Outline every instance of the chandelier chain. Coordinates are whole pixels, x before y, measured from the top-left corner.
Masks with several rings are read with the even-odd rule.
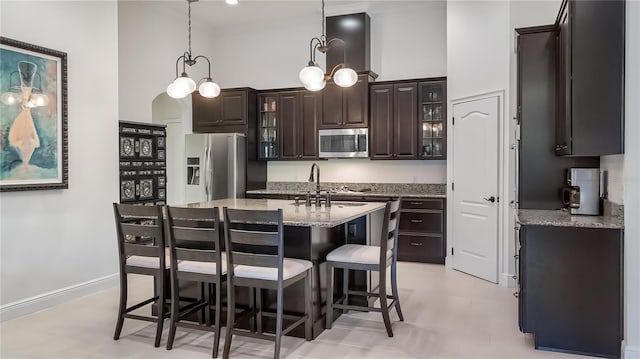
[[[326,26],[325,21],[326,23],[325,16],[325,0],[322,0],[322,35],[321,39],[323,43],[326,40],[325,31]]]
[[[188,48],[189,57],[191,57],[191,52],[192,54],[191,47],[191,1],[188,1],[188,44],[189,50]]]

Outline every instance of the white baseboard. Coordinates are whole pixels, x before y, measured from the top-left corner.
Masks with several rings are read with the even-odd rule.
[[[117,286],[119,282],[119,275],[116,273],[110,275],[95,279],[82,283],[70,286],[7,304],[0,307],[0,322],[2,322],[39,311],[101,290]]]
[[[624,344],[623,347],[623,353],[622,357],[625,359],[640,359],[640,347],[635,347]]]
[[[514,274],[512,273],[502,273],[502,277],[500,281],[500,285],[505,286],[509,288],[516,288],[517,284],[516,279],[513,278]]]

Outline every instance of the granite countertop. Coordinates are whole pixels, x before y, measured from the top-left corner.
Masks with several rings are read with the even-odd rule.
[[[361,202],[356,205],[348,205],[357,203],[351,202],[346,202],[332,201],[332,207],[327,207],[323,206],[318,208],[314,206],[306,207],[303,201],[300,206],[297,206],[290,200],[254,199],[223,199],[213,201],[194,203],[184,205],[183,207],[202,208],[221,207],[225,207],[237,209],[260,210],[276,210],[282,208],[284,225],[292,226],[313,227],[334,227],[376,211],[385,209],[385,203],[375,203]],[[222,209],[220,214],[223,216]]]
[[[599,216],[572,215],[568,212],[564,210],[543,210],[519,209],[517,215],[517,222],[521,225],[537,225],[546,226],[569,227],[599,228],[612,229],[624,229],[624,220],[621,215]]]
[[[396,183],[341,183],[323,182],[321,185],[321,191],[330,191],[335,198],[342,196],[383,197],[399,197],[442,198],[446,198],[446,184],[418,184]],[[305,195],[307,191],[314,193],[316,187],[315,183],[303,182],[268,182],[266,189],[246,191],[247,194],[258,195]],[[346,188],[349,191],[340,191]]]
[[[331,192],[332,198],[338,198],[341,196],[354,196],[377,197],[409,197],[432,198],[446,198],[446,194],[434,193],[399,192],[372,192],[374,191],[362,192],[357,191],[353,192]],[[306,195],[306,191],[292,190],[281,190],[263,189],[261,190],[254,190],[246,191],[247,194],[260,195],[298,195],[302,196]]]

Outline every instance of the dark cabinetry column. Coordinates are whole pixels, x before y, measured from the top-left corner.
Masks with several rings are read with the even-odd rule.
[[[317,133],[318,122],[323,118],[322,93],[303,91],[301,97],[302,118],[301,122],[302,126],[299,137],[301,143],[298,147],[298,153],[302,159],[316,159],[318,156],[318,131]]]
[[[394,153],[396,158],[403,159],[413,159],[417,158],[417,135],[416,131],[417,125],[417,93],[418,91],[417,84],[413,83],[412,84],[394,85]]]
[[[279,137],[280,135],[280,159],[296,159],[299,153],[298,144],[299,128],[301,124],[300,113],[300,92],[292,92],[290,93],[283,93],[279,95],[279,110],[278,112],[280,124]]]
[[[370,93],[371,107],[370,140],[370,150],[369,154],[372,159],[388,159],[393,157],[394,143],[394,123],[393,119],[394,113],[393,108],[394,102],[393,85],[372,85]]]
[[[559,99],[562,106],[559,112],[557,128],[558,132],[557,155],[569,154],[575,156],[597,156],[624,153],[623,125],[624,121],[625,0],[591,1],[567,0],[564,4],[558,20],[559,30],[558,38],[560,49],[558,68],[561,77],[559,81],[561,88]]]

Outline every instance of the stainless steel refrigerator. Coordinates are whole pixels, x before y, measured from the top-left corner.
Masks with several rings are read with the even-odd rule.
[[[186,172],[187,177],[186,186],[186,199],[187,203],[206,201],[227,198],[241,198],[245,197],[246,181],[246,138],[243,134],[230,133],[228,134],[194,134],[186,135],[185,141],[186,145]]]

